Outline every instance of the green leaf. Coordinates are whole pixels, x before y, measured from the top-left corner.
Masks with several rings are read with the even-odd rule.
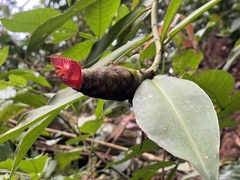
[[[60,170],[64,170],[66,166],[68,166],[72,161],[82,158],[80,155],[81,151],[80,149],[74,149],[74,151],[64,153],[60,153],[56,155],[56,159],[58,163]]]
[[[46,105],[47,101],[47,98],[39,94],[35,94],[31,93],[28,91],[24,91],[22,92],[18,92],[18,93],[15,97],[11,98],[14,102],[20,102],[31,106],[32,107],[39,107],[45,105]]]
[[[22,77],[17,75],[11,74],[10,73],[9,78],[10,83],[11,83],[25,87],[27,85],[27,81]]]
[[[0,136],[0,143],[4,142],[9,139],[17,135],[24,130],[30,126],[38,122],[52,114],[58,113],[63,109],[69,105],[81,100],[86,97],[84,95],[71,89],[72,88],[67,88],[61,91],[60,91],[50,100],[48,105],[40,107],[29,112],[21,116],[19,120],[20,124],[17,126],[11,129],[5,133]]]
[[[56,16],[55,16],[41,24],[35,29],[30,38],[29,43],[27,49],[26,56],[27,56],[42,44],[47,37],[53,32],[57,29],[59,28],[70,19],[80,11],[82,10],[97,0],[79,0],[71,7],[65,12]]]
[[[15,84],[13,84],[8,81],[6,81],[0,80],[0,90],[6,89],[8,86],[15,86]]]
[[[143,52],[140,57],[140,61],[142,62],[147,59],[150,58],[154,57],[156,53],[156,47],[154,43],[152,43],[148,46],[147,47]]]
[[[98,39],[91,34],[82,32],[79,32],[78,35],[86,39],[92,40],[96,41]]]
[[[4,161],[8,159],[9,158],[13,158],[13,149],[12,142],[7,141],[7,142],[1,144],[0,149],[1,152],[0,157],[0,170],[2,167],[2,161]],[[7,127],[1,127],[1,132],[4,129],[9,128]],[[7,166],[9,170],[11,169],[11,165],[9,166]]]
[[[26,109],[27,108],[21,105],[14,104],[10,104],[6,106],[5,107],[0,109],[0,122],[6,122],[12,118],[13,118],[19,115],[25,111]]]
[[[193,165],[204,179],[217,179],[218,175],[219,159],[219,152],[220,136],[217,116],[211,101],[205,92],[193,82],[181,79],[160,75],[155,77],[151,80],[145,80],[137,89],[133,99],[133,106],[137,122],[141,129],[146,133],[148,137],[170,153],[193,164]]]
[[[46,117],[45,117],[35,124],[29,128],[25,135],[24,136],[21,140],[17,147],[15,154],[13,165],[11,169],[11,173],[10,176],[11,176],[18,166],[22,159],[30,148],[32,147],[32,145],[36,140],[42,132],[51,122],[56,116],[59,113],[56,111],[54,112],[53,112],[49,115]],[[36,171],[40,171],[41,167],[37,167],[35,166],[36,169],[30,169]],[[22,166],[27,172],[31,170],[26,168],[27,167]]]
[[[0,164],[0,168],[3,169],[11,170],[12,164],[13,164],[13,160],[12,159],[8,159],[4,161],[1,161]]]
[[[159,146],[156,143],[150,140],[147,140],[143,141],[143,144],[139,144],[135,145],[130,148],[129,149],[128,153],[126,153],[125,157],[122,159],[118,161],[115,161],[108,163],[106,167],[104,168],[106,169],[113,165],[117,165],[122,163],[128,160],[133,159],[133,158],[138,156],[146,152],[149,152],[154,150]]]
[[[17,75],[27,80],[29,80],[35,82],[39,84],[47,87],[51,87],[51,86],[45,78],[37,72],[32,71],[28,69],[15,69],[11,70],[5,73],[0,74],[0,79],[2,79],[6,78],[11,75],[13,75],[11,74]]]
[[[138,37],[134,39],[128,43],[120,47],[103,58],[93,65],[92,67],[101,67],[105,66],[110,64],[108,63],[114,62],[123,57],[134,49],[141,45],[143,43],[149,40],[151,37],[150,35],[146,35],[144,36]]]
[[[240,165],[239,161],[236,161],[232,160],[226,163],[225,164],[221,169],[219,177],[219,180],[236,180],[240,179]]]
[[[8,56],[9,48],[9,46],[6,46],[0,50],[0,66],[2,66],[2,65],[6,60]]]
[[[238,122],[235,120],[228,118],[224,119],[223,120],[221,119],[220,118],[219,126],[221,129],[231,127],[237,127],[238,126]]]
[[[3,23],[4,27],[13,32],[27,32],[31,33],[36,29],[39,24],[41,24],[51,18],[55,16],[60,14],[60,12],[56,10],[48,8],[41,8],[43,9],[28,10],[30,11],[21,12],[14,14],[13,18],[11,19],[7,19],[5,18],[1,19],[2,23]]]
[[[183,0],[171,0],[169,5],[163,22],[161,35],[160,36],[160,42],[163,43],[168,30],[169,30],[170,24],[172,23],[173,19],[177,12]]]
[[[224,65],[223,70],[228,71],[231,66],[236,59],[237,61],[237,59],[240,55],[240,45],[237,46],[233,48],[235,49],[232,49],[228,57],[227,61],[228,62]]]
[[[220,70],[207,70],[197,75],[193,75],[191,76],[187,74],[184,74],[183,78],[186,79],[190,80],[194,82],[199,86],[206,92],[213,102],[215,104],[221,109],[223,109],[228,106],[229,101],[228,99],[233,90],[234,86],[234,80],[232,76],[228,73],[224,71]]]
[[[131,180],[148,179],[150,180],[151,179],[158,173],[157,171],[161,168],[167,167],[172,165],[175,163],[168,161],[166,162],[158,162],[144,167],[136,171],[132,174],[132,178],[129,179]]]
[[[43,155],[40,155],[34,158],[29,158],[25,160],[20,162],[19,164],[19,168],[23,171],[29,174],[32,173],[42,173],[47,162],[48,156],[47,154]]]
[[[112,20],[118,9],[120,4],[120,0],[99,0],[89,6],[85,9],[85,15],[87,23],[91,29],[98,38],[101,38],[102,36],[106,31],[106,30],[110,25]]]
[[[109,29],[108,33],[103,36],[102,39],[101,39],[93,45],[88,57],[87,56],[86,63],[86,67],[88,67],[94,64],[101,56],[111,43],[125,30],[139,17],[148,9],[144,6],[139,6],[139,7],[135,9],[135,10],[128,14],[120,20],[112,27]]]
[[[188,49],[186,50],[185,50],[175,54],[172,58],[173,59],[173,63],[174,73],[178,74],[182,74],[186,72],[193,73],[195,72],[198,67],[200,63],[203,58],[203,54],[202,51],[199,51],[198,54],[193,51],[193,49]]]
[[[96,108],[95,109],[95,115],[97,119],[101,117],[103,115],[104,101],[105,100],[99,99],[98,98],[98,103]]]
[[[72,37],[72,36],[76,35],[76,32],[66,32],[62,31],[64,32],[54,32],[50,35],[54,38],[53,39],[52,41],[46,41],[46,43],[53,44],[57,44]]]
[[[222,0],[212,0],[210,1],[199,8],[193,12],[178,24],[172,29],[170,31],[168,34],[168,38],[163,42],[166,43],[171,40],[174,36],[186,26],[190,23],[194,21],[197,18],[203,13],[214,6],[215,5],[221,1]]]
[[[121,4],[121,5],[118,11],[117,16],[115,20],[115,24],[117,22],[125,16],[130,12],[128,8],[125,4]]]
[[[218,116],[220,120],[224,120],[226,118],[231,114],[236,111],[240,109],[240,91],[237,92],[237,93],[230,97],[230,98],[227,105],[226,106],[221,112],[219,112]]]
[[[234,44],[233,48],[234,46],[234,48],[240,45],[240,37]]]
[[[92,134],[96,133],[98,129],[99,129],[103,122],[102,120],[91,120],[86,122],[80,127],[80,131],[84,133]]]
[[[95,41],[91,40],[87,41],[85,41],[77,44],[71,47],[64,51],[61,55],[63,57],[65,57],[73,59],[77,61],[84,60],[82,59],[86,58],[90,51],[92,46]]]
[[[77,143],[78,143],[91,136],[91,134],[88,134],[84,135],[78,136],[74,138],[72,138],[66,141],[67,146],[68,145],[71,145]]]

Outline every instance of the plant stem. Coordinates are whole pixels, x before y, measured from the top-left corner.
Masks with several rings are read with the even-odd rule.
[[[160,39],[158,31],[158,25],[157,16],[158,2],[159,1],[155,0],[152,5],[151,17],[152,31],[155,45],[156,49],[156,55],[154,59],[153,63],[150,68],[149,68],[145,71],[150,72],[156,73],[156,72],[159,67],[162,56],[162,46],[160,42]]]

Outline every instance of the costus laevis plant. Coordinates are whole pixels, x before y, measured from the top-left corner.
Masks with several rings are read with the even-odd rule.
[[[141,83],[145,79],[154,77],[152,72],[145,73],[141,71],[136,70],[132,70],[116,65],[112,65],[107,67],[93,68],[86,68],[82,69],[79,63],[73,60],[68,58],[58,57],[50,58],[50,59],[55,69],[56,76],[61,79],[64,84],[86,95],[91,97],[104,99],[111,100],[116,100],[120,101],[128,99],[131,100],[137,88]]]

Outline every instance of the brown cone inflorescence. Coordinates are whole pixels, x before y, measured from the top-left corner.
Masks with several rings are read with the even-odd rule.
[[[61,80],[62,78],[63,83],[84,94],[91,97],[104,99],[111,100],[116,100],[120,101],[128,99],[132,99],[135,92],[137,88],[145,78],[151,78],[153,74],[143,74],[137,71],[133,71],[123,67],[119,66],[114,66],[95,68],[91,68],[81,69],[80,64],[73,60],[66,58],[56,57],[58,58],[51,58],[51,61],[55,68],[56,74]]]

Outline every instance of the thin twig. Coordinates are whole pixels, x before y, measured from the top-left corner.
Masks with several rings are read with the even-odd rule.
[[[95,143],[100,145],[108,147],[122,151],[126,151],[125,152],[129,151],[129,149],[125,147],[110,143],[103,141],[98,140],[90,138],[86,138],[86,141],[91,143]],[[46,131],[50,133],[57,134],[61,134],[63,136],[72,138],[76,138],[78,136],[75,134],[63,131],[50,128],[45,128],[45,132]],[[163,159],[159,157],[149,153],[143,153],[142,156],[143,156],[149,160],[156,161],[163,161]],[[15,125],[18,123],[16,122],[18,121],[10,119],[9,122]]]
[[[86,138],[86,141],[91,143],[95,143],[101,145],[115,149],[127,152],[129,149],[125,147],[110,143],[103,141],[98,140],[90,138]],[[78,137],[74,134],[70,133],[54,129],[50,128],[45,128],[46,131],[54,134],[62,134],[64,136],[73,138]],[[149,160],[162,161],[163,161],[163,159],[159,157],[153,155],[149,153],[143,153],[142,156],[143,156]]]

